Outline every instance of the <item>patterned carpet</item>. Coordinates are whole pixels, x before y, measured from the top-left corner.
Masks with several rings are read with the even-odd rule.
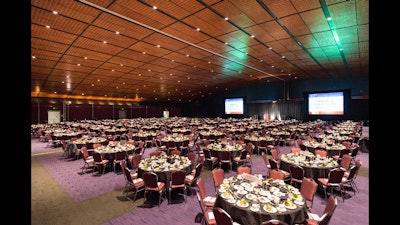
[[[113,218],[106,219],[102,222],[88,222],[84,224],[101,224],[105,225],[118,224],[153,224],[176,225],[186,225],[197,224],[195,221],[196,216],[201,210],[195,195],[188,196],[186,203],[182,202],[171,204],[164,198],[160,207],[155,206],[151,204],[155,199],[150,198],[149,202],[143,203],[143,194],[139,194],[135,204],[133,202],[130,210],[124,205],[119,212],[117,205],[127,201],[123,196],[121,191],[125,183],[124,176],[120,173],[115,173],[109,169],[103,176],[92,175],[97,172],[82,174],[80,169],[83,165],[83,159],[74,160],[61,158],[62,150],[46,147],[47,143],[39,142],[38,139],[32,139],[31,151],[33,157],[37,159],[43,167],[50,175],[68,195],[72,201],[64,201],[63,204],[70,203],[72,208],[74,204],[86,201],[93,201],[97,198],[106,196],[110,193],[114,193],[114,197],[106,200],[113,208],[108,208],[106,204],[101,207],[97,207],[96,214],[108,214]],[[351,191],[344,203],[339,195],[338,198],[338,205],[329,225],[338,225],[347,224],[352,225],[369,224],[369,178],[361,175],[357,177],[356,183],[359,190],[355,197]],[[44,208],[46,203],[42,202],[43,208],[37,207],[32,209],[35,215],[32,219],[32,224],[79,224],[72,221],[65,223],[62,222],[62,217],[71,216],[72,212],[66,212],[67,216],[60,213],[59,220],[52,218],[52,223],[44,221],[47,215],[40,215],[47,212]],[[322,191],[318,190],[317,194],[314,201],[313,212],[321,215],[325,207],[325,199]],[[252,168],[253,173],[268,174],[261,156],[253,155],[252,158],[253,163]],[[204,167],[202,174],[209,196],[214,193],[213,183],[210,171],[208,167]],[[368,175],[368,169],[369,153],[359,153],[357,158],[362,160],[363,164],[362,168],[364,174]],[[34,189],[31,195],[40,197],[43,193]],[[282,154],[289,152],[290,147],[281,147],[280,150]],[[234,171],[226,171],[226,178],[237,173]],[[145,152],[143,157],[147,157],[152,148],[148,148]],[[41,218],[41,222],[36,221],[36,216]],[[40,199],[51,199],[49,196]],[[58,199],[52,199],[52,204]],[[76,212],[77,216],[83,212]],[[90,214],[90,208],[86,211]],[[181,196],[172,196],[175,198]],[[115,199],[115,194],[118,195]]]

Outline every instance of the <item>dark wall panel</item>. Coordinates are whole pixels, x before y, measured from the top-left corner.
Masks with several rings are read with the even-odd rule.
[[[108,119],[113,118],[113,106],[111,105],[95,105],[94,108],[94,119]]]
[[[92,105],[90,104],[81,104],[83,105],[75,104],[71,104],[69,107],[69,121],[74,121],[88,119],[93,119],[92,114]]]

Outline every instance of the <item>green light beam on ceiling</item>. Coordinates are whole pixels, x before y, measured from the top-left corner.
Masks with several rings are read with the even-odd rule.
[[[327,5],[325,1],[326,0],[320,0],[320,3],[325,16],[335,41],[340,54],[346,69],[349,75],[350,73],[349,66],[343,51],[343,47],[338,34],[337,35],[337,30],[334,24],[333,20],[331,16]]]

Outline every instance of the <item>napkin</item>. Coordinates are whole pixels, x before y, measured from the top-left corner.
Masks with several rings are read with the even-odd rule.
[[[214,197],[208,196],[204,198],[204,201],[209,202],[215,202],[216,198]]]
[[[212,211],[211,211],[209,212],[208,213],[209,219],[211,220],[215,219],[214,215]]]
[[[243,179],[246,179],[253,182],[257,183],[258,185],[262,185],[262,180],[260,179],[256,176],[250,174],[244,173],[242,174],[241,174]]]
[[[142,178],[138,178],[134,180],[133,179],[133,183],[137,184],[135,183],[140,182],[144,180]]]

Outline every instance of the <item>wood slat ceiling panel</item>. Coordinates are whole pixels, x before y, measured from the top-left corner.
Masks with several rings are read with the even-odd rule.
[[[31,71],[35,71],[37,69],[45,71],[51,70],[56,64],[58,62],[54,61],[44,60],[39,59],[41,58],[31,59],[31,64],[32,68]]]
[[[294,0],[296,1],[291,1],[296,10],[296,11],[300,12],[309,11],[313,9],[319,8],[321,7],[320,2],[319,0],[307,0],[307,4],[303,4],[305,3],[301,0]]]
[[[148,54],[160,57],[167,55],[171,52],[171,50],[166,48],[163,46],[161,46],[162,42],[158,42],[157,41],[151,42],[147,37],[145,41],[146,42],[138,42],[131,46],[130,49],[135,50],[142,52],[146,52],[146,54]],[[159,43],[161,44],[159,45],[158,43]]]
[[[46,11],[42,11],[42,9],[39,13],[40,17],[35,16],[35,18],[32,18],[33,22],[32,23],[45,27],[46,26],[50,26],[51,29],[56,30],[62,31],[67,34],[79,35],[82,31],[84,29],[88,26],[86,23],[69,18],[62,15],[58,15],[51,13],[53,12]]]
[[[158,8],[158,9],[168,14],[173,16],[178,19],[182,19],[191,15],[197,12],[203,8],[204,8],[200,3],[196,1],[178,0],[171,1],[157,0],[147,0],[143,2],[145,2],[151,5],[159,7]]]
[[[323,31],[325,32],[314,33],[314,37],[317,41],[319,45],[319,46],[323,47],[327,47],[336,46],[336,42],[333,36],[331,31]]]
[[[354,1],[347,1],[340,4],[335,4],[337,3],[332,4],[328,4],[328,9],[332,18],[334,24],[337,30],[338,29],[348,27],[356,26],[357,24],[357,15],[355,12],[355,6]]]
[[[369,26],[367,25],[360,25],[358,29],[358,34],[360,43],[361,42],[368,42],[369,40]]]
[[[162,30],[164,32],[172,36],[173,37],[183,40],[182,43],[189,42],[195,44],[196,44],[202,41],[209,39],[209,37],[205,35],[201,32],[196,31],[195,29],[187,26],[180,23],[176,23]]]
[[[146,26],[148,26],[154,29],[160,30],[164,27],[168,26],[175,22],[173,19],[159,11],[152,8],[141,3],[137,1],[129,1],[122,6],[117,4],[113,5],[110,10],[123,16],[129,18],[129,20],[137,22]]]
[[[82,36],[92,40],[95,40],[99,42],[97,43],[103,43],[101,42],[106,41],[108,45],[121,47],[122,48],[126,48],[128,47],[137,41],[137,40],[130,38],[125,37],[121,35],[119,35],[114,32],[100,28],[92,26],[91,26],[83,32]]]
[[[49,1],[35,0],[31,0],[31,5],[47,9],[51,11],[57,11],[59,15],[62,15],[67,17],[74,18],[77,20],[82,21],[88,23],[92,21],[94,17],[98,16],[98,10],[81,3],[78,1],[55,0]]]
[[[238,49],[241,48],[254,45],[258,43],[248,35],[245,33],[241,31],[234,31],[236,32],[232,32],[225,35],[218,36],[219,39],[229,44],[229,46],[233,46],[233,47]]]
[[[99,40],[91,39],[89,39],[85,37],[79,37],[74,43],[74,47],[76,47],[84,49],[91,49],[95,52],[105,53],[109,54],[114,55],[124,49],[120,47],[110,44],[106,44]]]
[[[31,59],[32,90],[39,90],[45,93],[60,92],[81,94],[86,88],[95,95],[105,95],[120,97],[143,96],[161,101],[178,97],[187,100],[203,94],[221,92],[225,90],[266,81],[277,82],[283,80],[328,78],[333,77],[368,76],[369,58],[369,2],[364,0],[352,1],[327,1],[328,10],[332,16],[343,51],[342,57],[318,0],[300,1],[278,0],[250,1],[245,0],[221,1],[148,0],[143,1],[119,0],[89,0],[100,8],[86,4],[83,0],[72,1],[68,0],[41,1],[33,0],[31,4],[31,52],[36,58]],[[92,90],[100,86],[104,88],[96,93]],[[58,11],[58,15],[52,13],[53,9]],[[44,25],[50,25],[51,29],[46,29]],[[158,9],[153,9],[152,5],[157,5]],[[195,31],[196,27],[200,28],[201,32]],[[264,10],[262,3],[268,8]],[[293,39],[290,34],[296,35]],[[102,85],[97,84],[98,79]],[[276,21],[272,16],[277,16]],[[38,92],[35,96],[42,95]]]
[[[281,18],[294,14],[297,12],[294,6],[291,2],[293,1],[289,0],[281,0],[265,1],[266,0],[263,1],[276,17]]]
[[[300,36],[310,34],[311,32],[305,23],[304,23],[302,18],[297,14],[294,15],[282,18],[281,17],[281,21],[288,30],[295,36]]]
[[[313,10],[302,13],[300,15],[304,22],[308,27],[311,32],[314,33],[322,32],[328,30],[329,30],[329,25],[326,20],[325,16],[322,9],[320,8]]]
[[[224,43],[219,41],[215,39],[209,39],[203,42],[198,44],[200,46],[203,48],[215,53],[220,54],[221,54],[226,51],[224,50],[226,47]],[[215,56],[219,58],[221,56]]]
[[[142,52],[132,51],[134,50],[127,49],[118,54],[119,57],[123,58],[129,62],[129,66],[133,68],[137,68],[142,66],[145,64],[144,57],[145,56],[147,56],[147,54],[144,55]],[[153,60],[156,58],[149,56],[147,59]],[[152,58],[150,59],[149,57],[150,57]],[[128,63],[127,64],[128,66]]]
[[[36,37],[39,39],[44,39],[48,41],[53,42],[65,44],[69,44],[76,40],[77,36],[60,31],[55,30],[40,26],[32,25],[31,28],[31,35],[32,37]],[[32,38],[33,43],[37,39]]]
[[[232,4],[233,4],[237,7],[253,21],[255,22],[253,23],[259,24],[264,22],[273,20],[272,16],[264,10],[261,6],[257,1],[240,0],[238,1],[233,1]]]
[[[359,1],[354,1],[356,5],[356,10],[355,8],[357,15],[357,24],[361,25],[368,24],[369,22],[369,0],[357,0]]]
[[[91,61],[91,60],[96,61],[101,64],[102,63],[110,58],[110,57],[111,56],[106,53],[101,52],[97,51],[97,49],[84,48],[72,46],[66,50],[65,54],[69,55],[73,55],[81,58],[86,60]]]
[[[53,68],[58,69],[70,71],[77,71],[85,73],[90,73],[93,69],[94,68],[83,66],[79,66],[74,64],[58,62],[55,67]]]
[[[135,69],[131,64],[133,60],[132,59],[128,59],[124,57],[122,57],[116,56],[112,58],[107,62],[115,65],[115,69],[120,71],[127,72],[128,72]]]
[[[236,28],[229,23],[218,15],[207,9],[199,12],[195,15],[184,19],[183,21],[188,24],[196,28],[200,28],[201,31],[206,33],[208,36],[204,38],[210,38],[209,36],[217,36],[234,31]]]
[[[319,45],[319,44],[315,38],[314,35],[303,35],[305,36],[300,36],[296,38],[301,42],[302,46],[303,46],[309,50],[311,48],[321,47]]]
[[[154,33],[150,35],[145,39],[142,40],[149,43],[153,43],[155,45],[160,44],[162,48],[164,48],[170,51],[176,51],[187,46],[187,44],[169,37],[161,34],[155,33]]]
[[[222,1],[217,4],[212,6],[212,7],[222,15],[227,18],[236,25],[242,27],[246,27],[253,26],[257,23],[256,22],[250,18],[244,13],[243,12],[241,8],[239,8],[235,5],[234,5],[232,1]]]
[[[280,40],[278,39],[283,39],[290,38],[290,36],[286,31],[282,30],[279,24],[274,21],[270,21],[272,22],[267,22],[259,25],[264,31],[270,35],[275,39]]]

